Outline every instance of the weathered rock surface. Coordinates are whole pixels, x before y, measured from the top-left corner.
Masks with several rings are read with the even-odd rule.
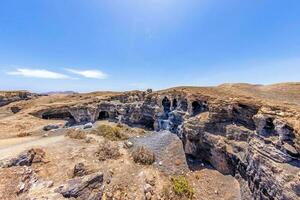
[[[0,199],[21,199],[23,198],[19,198],[30,189],[32,185],[36,183],[37,179],[36,175],[32,169],[31,167],[25,166],[16,166],[18,167],[6,168],[1,168],[0,171],[1,178],[0,183]]]
[[[15,166],[31,166],[33,162],[34,163],[37,163],[46,162],[45,153],[46,152],[42,149],[36,148],[35,149],[31,149],[22,153],[17,157],[15,158],[2,160],[0,163],[0,167],[4,167],[5,168]]]
[[[82,124],[105,119],[125,123],[131,126],[141,126],[155,131],[167,130],[177,135],[182,140],[173,144],[171,136],[161,132],[133,141],[134,145],[141,143],[152,149],[157,154],[158,166],[164,167],[164,163],[170,163],[171,159],[175,161],[173,149],[180,151],[179,155],[183,156],[178,160],[183,160],[184,153],[191,155],[195,158],[208,162],[216,169],[225,174],[229,174],[236,177],[240,181],[243,199],[299,199],[300,147],[300,107],[299,95],[293,94],[290,101],[282,103],[287,93],[274,90],[270,87],[266,87],[243,85],[223,85],[214,89],[210,88],[197,89],[189,88],[177,88],[156,92],[132,92],[115,95],[103,99],[77,105],[66,105],[37,110],[31,114],[44,119],[61,119],[68,120],[71,124]],[[182,148],[181,141],[183,142],[184,151],[178,150]],[[171,165],[167,165],[165,169],[169,170]],[[165,152],[164,156],[159,154],[159,152]]]
[[[295,185],[294,181],[299,178],[300,170],[299,152],[296,149],[294,143],[296,143],[294,130],[291,127],[276,116],[269,117],[261,113],[253,116],[256,126],[256,130],[251,130],[250,127],[232,125],[232,123],[220,123],[215,126],[211,126],[212,121],[214,122],[218,119],[218,114],[214,112],[213,117],[204,119],[195,118],[191,118],[184,123],[184,138],[186,152],[211,163],[217,170],[225,174],[230,174],[234,176],[240,177],[241,184],[245,182],[252,196],[247,196],[245,191],[242,199],[298,199],[299,195],[292,190],[291,185],[291,181]]]
[[[86,124],[84,124],[83,129],[88,129],[93,127],[93,124],[90,122]]]
[[[8,91],[6,92],[0,92],[0,106],[4,106],[13,102],[19,101],[22,100],[27,100],[37,95],[31,93],[27,91],[11,91],[13,92]],[[18,112],[16,109],[12,109],[15,110]]]
[[[87,175],[87,172],[84,164],[83,163],[79,163],[75,165],[74,168],[73,176],[76,177],[78,176],[79,177],[86,175]]]
[[[49,124],[51,125],[47,125],[43,127],[44,132],[45,131],[48,131],[60,128],[60,126],[55,124]]]
[[[171,175],[180,174],[184,173],[188,171],[188,167],[186,162],[185,153],[183,148],[182,143],[178,137],[174,134],[173,134],[168,131],[164,131],[160,132],[154,132],[145,136],[137,138],[133,138],[132,141],[134,145],[133,150],[142,146],[143,147],[148,149],[155,154],[155,161],[154,165],[161,170],[167,174]]]
[[[55,192],[62,194],[65,198],[74,198],[80,200],[101,200],[102,198],[103,186],[103,174],[101,173],[93,173],[95,174],[87,175],[82,177],[71,179],[56,189],[55,188]]]

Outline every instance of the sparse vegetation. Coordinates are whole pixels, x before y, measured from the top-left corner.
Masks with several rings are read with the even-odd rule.
[[[143,146],[140,146],[135,149],[134,149],[132,154],[134,162],[139,163],[145,165],[150,165],[154,163],[155,161],[155,157],[154,153]]]
[[[120,128],[123,128],[125,126],[121,123],[117,123],[117,125],[116,126]]]
[[[33,135],[29,132],[21,132],[17,134],[17,137],[25,137]]]
[[[49,102],[47,103],[51,104],[55,102],[55,100],[53,99],[49,99]]]
[[[161,195],[162,197],[167,200],[172,199],[172,190],[168,189],[171,187],[165,186],[162,188]]]
[[[87,137],[85,132],[83,130],[69,129],[66,134],[66,136],[67,136],[73,139],[86,139],[86,137]]]
[[[100,161],[103,161],[109,159],[115,159],[121,156],[118,145],[114,143],[113,142],[108,140],[103,140],[105,141],[100,142],[98,148],[96,152],[96,155]]]
[[[122,128],[123,127],[121,127],[117,125],[115,126],[103,124],[104,125],[101,125],[94,131],[91,133],[105,137],[107,139],[114,141],[123,140],[127,140],[128,138],[128,136]]]
[[[186,178],[187,177],[181,176],[177,176],[179,177],[173,177],[171,178],[172,186],[173,191],[174,189],[175,194],[181,197],[186,197],[190,199],[192,199],[194,194],[194,190]]]

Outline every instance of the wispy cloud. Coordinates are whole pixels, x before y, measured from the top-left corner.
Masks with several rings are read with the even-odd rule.
[[[23,68],[19,68],[14,71],[7,72],[7,74],[12,75],[16,75],[20,76],[36,78],[53,79],[65,79],[70,78],[70,77],[64,74],[59,73],[51,71],[50,71],[43,69],[37,69]]]
[[[107,74],[99,70],[84,70],[70,69],[66,69],[68,72],[82,76],[86,78],[101,79],[105,79],[109,76]]]

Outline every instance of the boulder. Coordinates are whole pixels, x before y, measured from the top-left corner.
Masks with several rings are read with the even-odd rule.
[[[33,149],[31,149],[22,153],[18,156],[15,158],[8,159],[1,161],[0,167],[4,167],[21,166],[31,166],[33,162],[34,163],[37,163],[46,162],[45,156],[45,152],[43,149],[35,148]]]
[[[51,125],[47,125],[43,127],[44,132],[45,131],[48,131],[56,129],[59,129],[61,127],[59,125],[53,124],[49,124]]]
[[[90,121],[89,123],[83,125],[83,129],[88,129],[93,127],[93,125]]]
[[[103,173],[99,172],[93,174],[68,180],[68,181],[56,189],[55,188],[55,192],[62,194],[65,198],[75,198],[79,200],[100,200],[102,199],[103,187]]]
[[[132,149],[134,157],[137,161],[142,160],[148,160],[152,161],[155,160],[154,165],[156,167],[166,174],[169,175],[179,175],[188,171],[189,171],[184,150],[183,148],[182,141],[174,134],[168,131],[163,131],[157,132],[150,133],[138,138],[131,138],[130,140],[134,145]]]
[[[129,149],[129,148],[133,147],[133,143],[130,141],[125,141],[124,143],[124,147]]]
[[[74,166],[73,177],[79,177],[83,176],[87,174],[87,172],[85,168],[85,165],[83,163],[79,163]]]

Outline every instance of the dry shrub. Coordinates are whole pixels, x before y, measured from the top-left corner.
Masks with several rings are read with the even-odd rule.
[[[29,132],[21,132],[17,134],[17,137],[25,137],[33,135]]]
[[[135,131],[138,135],[144,135],[146,132],[144,129],[140,128],[136,128]]]
[[[67,136],[74,139],[85,139],[87,137],[85,132],[82,130],[76,129],[78,130],[74,129],[69,129],[66,134],[66,136]]]
[[[113,142],[108,140],[103,140],[105,141],[100,142],[98,148],[96,152],[96,155],[100,161],[103,161],[109,159],[116,159],[121,156],[118,145],[114,143]]]
[[[128,138],[128,136],[120,126],[115,126],[103,124],[104,125],[101,125],[94,131],[91,133],[105,137],[107,139],[114,141],[123,140],[127,140]]]
[[[123,128],[125,126],[121,123],[117,123],[117,125],[116,126],[120,128]]]
[[[168,200],[173,200],[177,199],[175,200],[179,199],[175,197],[172,190],[170,190],[170,186],[168,185],[169,186],[164,186],[162,189],[161,193],[160,194],[161,197],[163,197],[163,199]]]
[[[135,148],[132,153],[133,158],[134,162],[139,163],[145,165],[150,165],[154,163],[155,161],[155,157],[154,153],[143,146],[138,146],[140,147]]]

